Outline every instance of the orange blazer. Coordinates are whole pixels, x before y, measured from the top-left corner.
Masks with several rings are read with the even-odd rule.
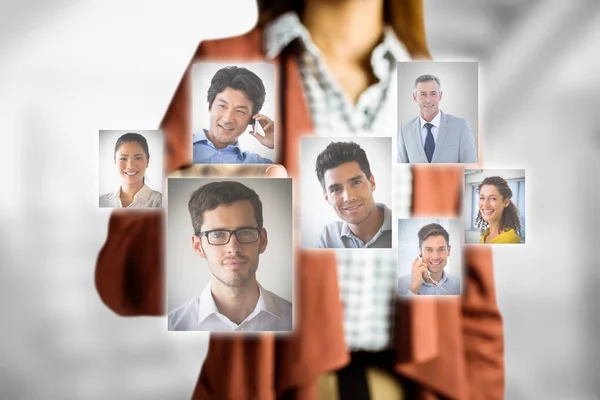
[[[317,399],[317,379],[322,373],[342,368],[349,360],[349,351],[344,341],[342,306],[339,296],[335,252],[326,250],[316,251],[298,249],[296,263],[295,332],[289,337],[279,337],[266,333],[252,338],[211,336],[207,355],[192,396],[196,399],[275,399],[285,392],[295,390],[293,398],[300,400]],[[486,247],[471,247],[465,250],[465,283],[462,297],[443,301],[421,298],[408,302],[398,301],[398,331],[395,336],[397,357],[396,371],[417,384],[416,398],[423,399],[502,399],[504,391],[503,332],[502,320],[495,299],[491,251]],[[120,315],[164,315],[164,211],[131,214],[119,209],[111,215],[107,239],[98,256],[96,272],[96,288],[105,304]],[[191,164],[192,104],[191,66],[195,62],[203,60],[232,62],[264,61],[262,27],[241,36],[201,43],[182,79],[161,125],[165,135],[167,172]],[[297,59],[285,50],[274,62],[281,67],[275,72],[283,84],[277,98],[284,102],[277,118],[280,134],[278,138],[279,156],[294,181],[295,189],[299,189],[300,138],[312,132],[310,116],[304,99]],[[413,189],[412,210],[414,215],[460,215],[462,172],[460,167],[413,167]]]

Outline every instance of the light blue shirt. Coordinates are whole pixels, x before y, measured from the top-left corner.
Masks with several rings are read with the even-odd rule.
[[[377,208],[384,211],[384,219],[382,225],[373,238],[366,243],[356,236],[354,234],[347,223],[342,221],[336,221],[325,226],[319,240],[319,248],[392,248],[392,214],[390,209],[384,204],[376,203]]]
[[[444,271],[442,271],[442,278],[439,282],[439,285],[449,293],[447,293],[432,283],[422,280],[418,295],[449,295],[460,295],[460,280],[458,277],[448,274]],[[399,294],[404,295],[413,296],[417,294],[410,291],[411,281],[411,275],[407,274],[398,279],[398,290]]]
[[[235,145],[229,145],[223,149],[217,149],[211,141],[206,137],[207,131],[205,128],[202,132],[193,135],[193,164],[271,164],[272,161],[257,154],[246,151],[242,151],[237,141]]]

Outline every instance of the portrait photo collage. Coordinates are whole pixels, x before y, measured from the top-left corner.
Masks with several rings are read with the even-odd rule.
[[[158,213],[164,216],[164,254],[166,329],[170,331],[210,331],[223,335],[250,334],[267,331],[285,335],[294,330],[298,312],[295,303],[295,282],[306,274],[337,273],[342,303],[347,292],[359,289],[368,275],[369,285],[393,292],[398,301],[417,301],[419,295],[437,299],[462,295],[465,269],[464,247],[500,244],[526,244],[526,199],[525,170],[516,166],[484,167],[478,105],[479,71],[478,62],[399,62],[386,94],[398,100],[386,102],[387,112],[368,112],[380,105],[370,102],[366,92],[357,99],[330,96],[326,99],[311,99],[311,111],[303,104],[283,112],[287,94],[278,64],[263,62],[194,62],[187,81],[192,98],[177,109],[177,96],[158,129],[99,130],[99,160],[98,207],[133,213]],[[336,111],[325,119],[334,122],[359,115],[342,112],[363,106],[362,119],[342,124],[319,124],[319,115]],[[311,265],[310,256],[326,252],[331,255],[332,265]],[[382,269],[376,274],[366,274],[361,265]],[[188,136],[170,134],[174,126],[188,132]],[[430,176],[423,185],[413,185],[417,177]],[[456,191],[456,181],[462,182],[463,191]],[[363,125],[382,129],[362,130]],[[301,258],[304,269],[296,269]],[[376,308],[376,295],[370,300]]]

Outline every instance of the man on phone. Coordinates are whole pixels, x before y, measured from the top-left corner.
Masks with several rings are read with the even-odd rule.
[[[449,243],[449,233],[439,224],[433,223],[424,226],[418,231],[419,247],[419,255],[414,259],[412,264],[411,273],[403,276],[398,279],[398,292],[403,295],[413,296],[414,295],[460,295],[460,279],[453,275],[448,274],[444,270],[450,255],[451,247]]]
[[[340,220],[326,225],[319,239],[319,248],[391,248],[392,236],[392,217],[391,210],[384,204],[375,202],[373,195],[376,185],[365,151],[357,144],[353,142],[331,142],[317,158],[316,165],[317,177],[322,186],[324,199],[333,207]]]
[[[234,66],[228,66],[217,71],[213,77],[207,94],[208,108],[210,115],[209,128],[193,135],[193,164],[259,164],[272,163],[272,161],[255,153],[244,151],[239,147],[238,139],[246,130],[250,124],[253,128],[249,133],[254,137],[264,146],[270,149],[274,149],[274,122],[268,117],[259,113],[265,101],[265,88],[261,79],[253,72],[245,68]],[[264,136],[257,132],[257,124],[260,124],[265,134]]]

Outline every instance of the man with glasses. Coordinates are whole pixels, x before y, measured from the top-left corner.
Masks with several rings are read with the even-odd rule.
[[[440,224],[432,223],[422,227],[418,232],[419,246],[419,255],[414,259],[412,264],[411,273],[403,276],[398,279],[398,292],[403,295],[460,295],[460,281],[458,277],[449,274],[444,271],[451,249],[449,242],[449,233]]]
[[[263,216],[261,200],[255,191],[238,182],[225,181],[210,183],[202,186],[191,195],[188,205],[194,231],[192,238],[192,249],[200,258],[205,258],[211,273],[211,279],[200,295],[195,297],[168,314],[169,330],[188,331],[192,330],[220,332],[245,331],[290,331],[292,327],[292,303],[263,288],[255,278],[260,256],[266,249],[268,243],[267,232],[263,225]]]

